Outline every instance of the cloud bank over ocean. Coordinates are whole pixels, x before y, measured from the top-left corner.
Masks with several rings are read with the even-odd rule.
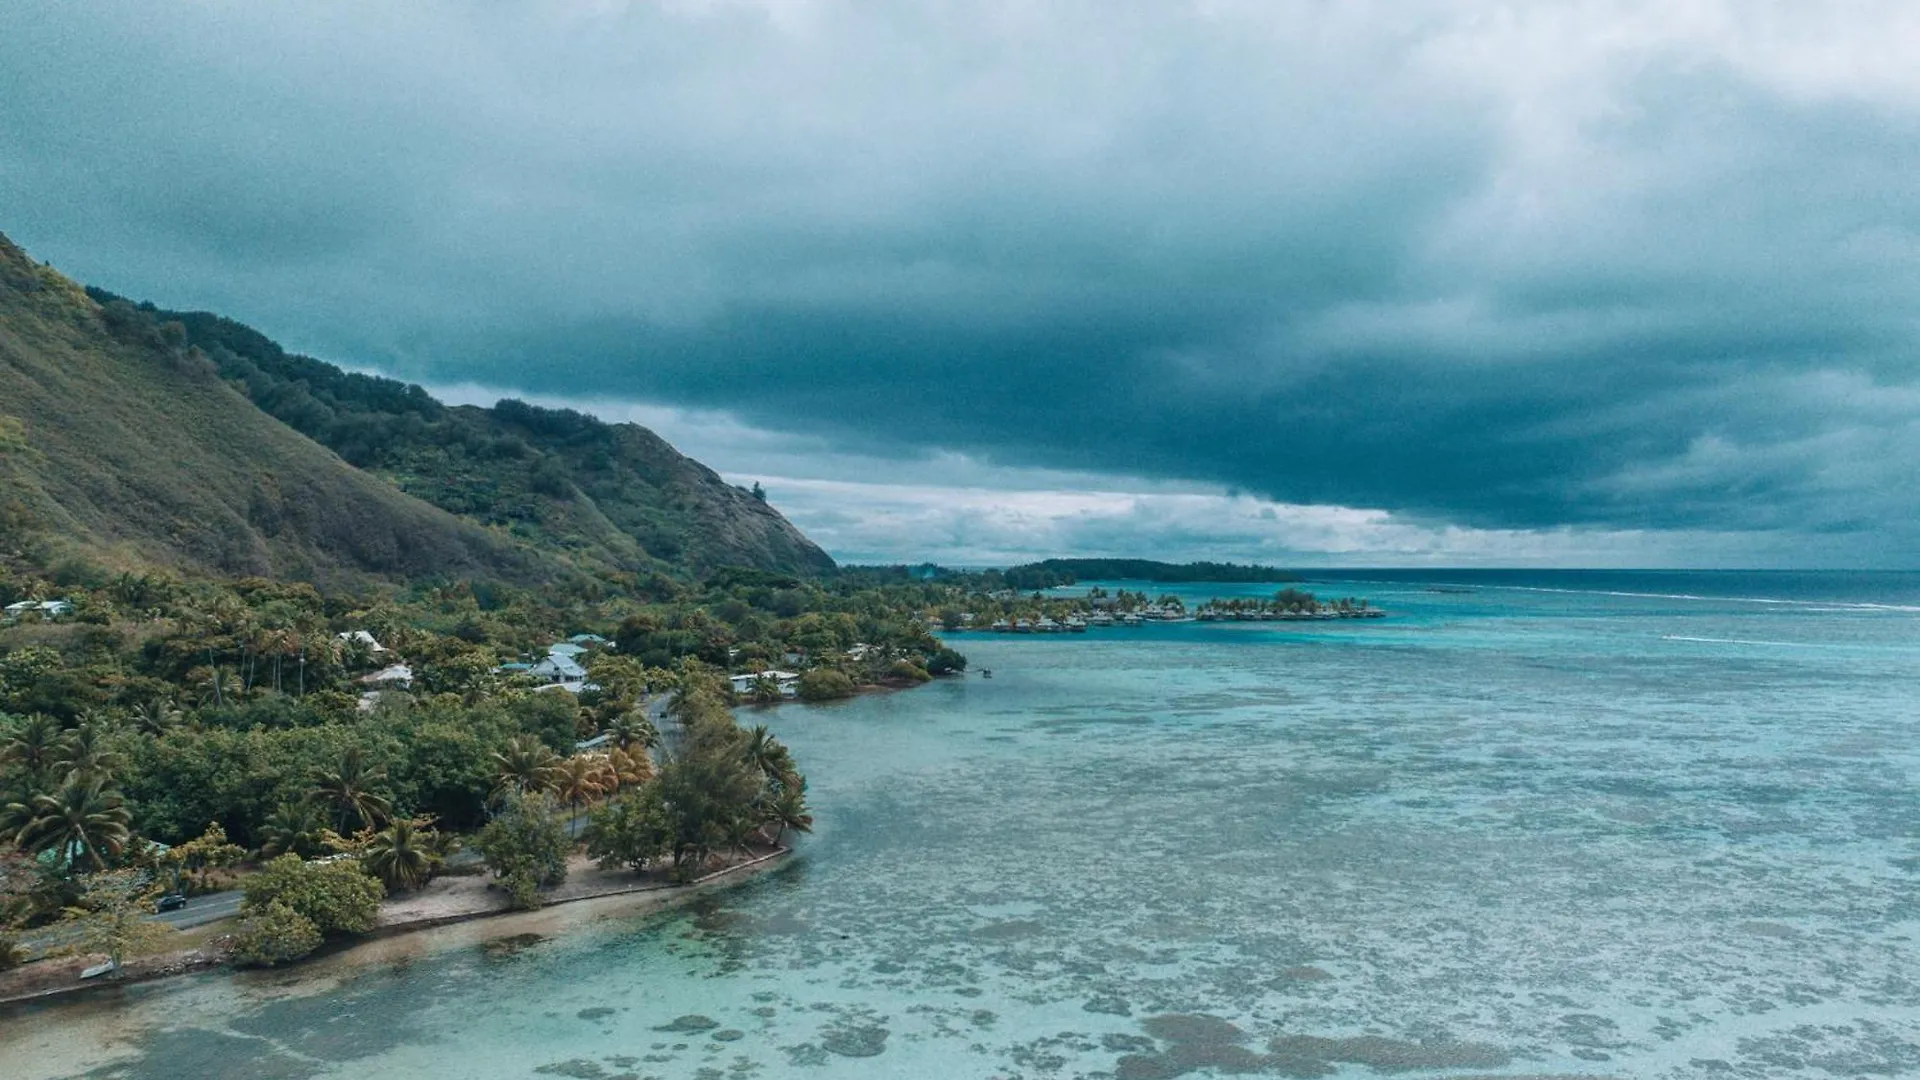
[[[1413,0],[1409,3],[921,4],[880,11],[844,3],[246,4],[10,4],[0,26],[0,229],[71,274],[160,304],[218,309],[324,358],[421,381],[648,411],[728,474],[773,477],[776,500],[841,556],[976,558],[1138,544],[1131,552],[1277,560],[1910,565],[1920,530],[1914,495],[1920,433],[1920,12],[1910,5],[1689,2],[1519,6]],[[698,445],[718,423],[735,426],[734,444]]]

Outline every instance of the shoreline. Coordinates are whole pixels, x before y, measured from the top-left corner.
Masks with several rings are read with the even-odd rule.
[[[619,873],[632,879],[622,883],[585,881],[564,883],[545,897],[539,909],[519,910],[506,906],[506,897],[487,882],[458,890],[486,897],[488,904],[433,912],[431,902],[445,897],[416,895],[398,899],[401,916],[390,921],[383,910],[380,923],[365,935],[343,940],[294,964],[262,970],[293,974],[308,966],[329,966],[363,946],[446,927],[508,916],[538,916],[548,909],[587,901],[639,897],[652,901],[647,910],[661,910],[721,885],[732,885],[749,879],[794,851],[782,844],[744,861],[723,867],[684,883],[652,881],[628,871],[595,871],[602,874]],[[225,967],[236,973],[225,950],[211,943],[127,961],[119,977],[80,980],[77,973],[96,958],[88,956],[57,961],[70,972],[62,984],[0,996],[0,1016],[36,1006],[83,1001],[106,992]],[[427,908],[426,914],[406,915],[410,901],[415,909]],[[234,920],[222,920],[208,925],[219,928]],[[442,878],[457,883],[461,878]]]

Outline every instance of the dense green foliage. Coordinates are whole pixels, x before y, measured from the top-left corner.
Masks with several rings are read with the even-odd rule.
[[[223,379],[276,419],[415,496],[453,514],[505,532],[590,570],[630,575],[740,565],[809,572],[831,569],[833,561],[751,492],[734,488],[645,429],[631,424],[608,424],[575,411],[547,409],[508,399],[489,409],[444,406],[416,385],[347,371],[313,358],[291,354],[250,327],[204,312],[163,312],[144,306],[137,310],[158,324],[179,326],[185,346],[201,350]],[[126,303],[100,290],[89,291],[101,303]]]
[[[805,673],[799,681],[798,688],[799,696],[804,700],[817,702],[840,699],[852,696],[855,690],[852,680],[844,673],[833,669],[818,669]]]
[[[286,904],[276,900],[248,913],[242,917],[233,935],[233,953],[235,961],[243,966],[265,967],[287,963],[307,956],[321,945],[323,936],[313,921]]]
[[[499,814],[481,831],[474,844],[495,876],[507,890],[515,909],[533,909],[540,905],[538,890],[563,883],[567,875],[567,858],[574,844],[551,796],[542,791],[514,792],[508,795]]]
[[[377,922],[379,903],[386,893],[380,882],[350,859],[331,861],[306,861],[290,854],[269,861],[245,882],[244,912],[263,912],[271,905],[280,904],[310,921],[322,936],[366,934]]]
[[[124,304],[98,306],[70,281],[30,260],[0,236],[0,568],[23,563],[57,568],[69,562],[120,569],[163,567],[220,575],[263,574],[337,582],[382,578],[479,574],[529,582],[554,580],[574,572],[562,561],[409,497],[380,477],[358,470],[259,409],[233,390],[178,326],[168,327]]]
[[[786,749],[764,726],[741,729],[716,690],[699,688],[684,692],[676,709],[682,728],[681,749],[661,769],[658,777],[615,798],[593,815],[585,835],[589,854],[606,867],[621,865],[637,870],[662,860],[669,861],[677,879],[693,879],[715,853],[747,851],[754,842],[775,842],[788,829],[808,830],[812,822],[804,804],[805,782]]]
[[[655,782],[610,803],[594,812],[584,835],[588,852],[604,869],[622,865],[637,872],[655,861],[670,856],[674,849],[677,835],[676,822],[667,808],[661,785]]]
[[[855,578],[815,582],[751,571],[729,571],[658,596],[587,599],[484,582],[353,595],[255,579],[219,584],[148,574],[60,584],[45,575],[0,575],[0,602],[23,596],[68,598],[76,611],[63,620],[0,624],[0,828],[35,851],[65,851],[85,869],[114,864],[136,835],[175,845],[199,836],[214,822],[233,843],[268,857],[285,853],[311,857],[342,849],[327,837],[388,828],[395,820],[428,817],[455,832],[479,828],[503,787],[555,791],[576,814],[594,799],[595,774],[575,758],[575,742],[605,732],[632,771],[650,772],[645,751],[660,739],[642,703],[671,693],[689,679],[708,686],[720,671],[800,670],[810,696],[835,696],[866,684],[918,682],[924,672],[961,670],[965,660],[927,632],[926,615],[952,586],[924,582],[872,585]],[[499,667],[588,628],[612,639],[581,657],[594,685],[579,694],[544,692]],[[414,671],[413,689],[362,702],[360,676],[401,655]],[[389,651],[378,656],[347,632],[366,629]]]

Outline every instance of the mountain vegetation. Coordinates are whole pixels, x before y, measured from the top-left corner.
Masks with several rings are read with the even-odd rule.
[[[566,567],[501,534],[405,495],[384,479],[360,470],[250,404],[183,334],[125,306],[100,306],[64,277],[35,263],[0,236],[0,565],[50,567],[81,563],[111,569],[165,568],[221,576],[265,576],[335,582],[470,575],[529,582],[558,578]]]
[[[222,378],[268,414],[424,502],[548,552],[564,552],[569,562],[589,570],[631,574],[685,568],[702,575],[727,565],[804,573],[831,570],[834,562],[755,493],[735,487],[638,424],[609,424],[578,412],[504,400],[491,408],[445,406],[416,385],[344,370],[319,360],[287,352],[264,335],[238,322],[205,312],[171,312],[140,305],[132,309],[160,326],[179,325],[187,347],[200,350]],[[91,296],[109,308],[127,303],[111,294],[91,289]]]
[[[166,312],[78,286],[0,237],[0,565],[82,565],[113,570],[169,569],[218,577],[255,576],[354,587],[377,582],[473,577],[508,582],[635,587],[655,575],[700,576],[730,564],[798,574],[830,571],[833,561],[755,493],[733,487],[644,428],[507,400],[490,409],[444,406],[420,388],[290,354],[254,330],[211,314]]]

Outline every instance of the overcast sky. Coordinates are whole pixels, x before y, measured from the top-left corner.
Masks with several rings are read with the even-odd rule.
[[[1914,3],[1325,1],[1163,3],[506,2],[8,2],[0,6],[0,231],[79,279],[164,305],[219,310],[321,358],[419,381],[463,401],[513,394],[643,421],[737,480],[760,480],[795,521],[841,558],[987,562],[1065,552],[1327,563],[1916,566],[1920,540],[1920,10]]]

